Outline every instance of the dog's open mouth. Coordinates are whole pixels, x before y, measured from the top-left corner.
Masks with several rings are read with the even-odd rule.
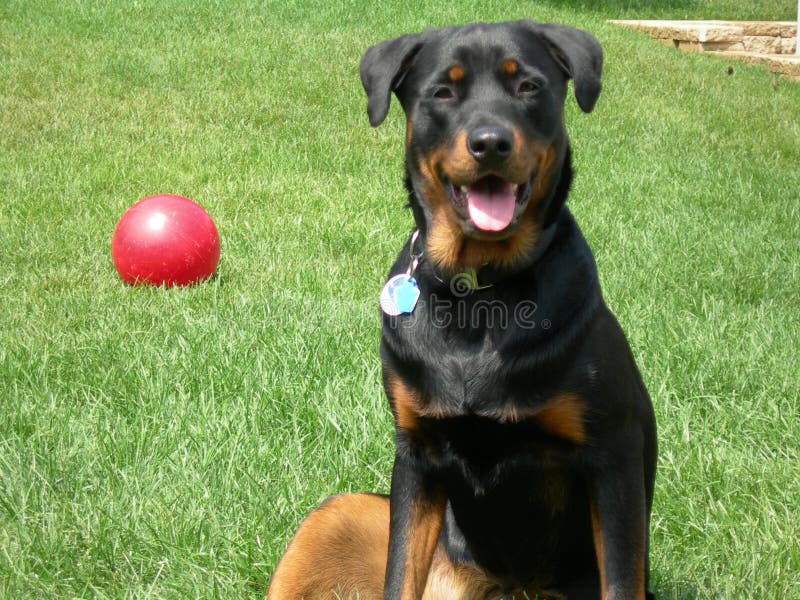
[[[520,185],[512,183],[494,175],[489,175],[481,178],[469,185],[458,186],[449,181],[445,182],[449,197],[459,216],[471,223],[477,231],[492,234],[503,232],[509,228],[524,209],[530,194],[530,181]]]

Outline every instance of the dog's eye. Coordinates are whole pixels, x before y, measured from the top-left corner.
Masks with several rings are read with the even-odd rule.
[[[441,86],[436,88],[433,92],[433,97],[438,98],[436,99],[446,100],[454,98],[454,94],[452,90],[445,86]]]
[[[517,91],[518,95],[532,95],[538,92],[541,86],[538,82],[531,80],[523,80],[519,85]]]

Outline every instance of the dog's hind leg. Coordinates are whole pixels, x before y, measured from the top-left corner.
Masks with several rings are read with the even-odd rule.
[[[382,496],[366,494],[351,494],[331,497],[304,519],[273,574],[266,600],[378,600],[382,599],[387,558],[389,529],[389,499]]]

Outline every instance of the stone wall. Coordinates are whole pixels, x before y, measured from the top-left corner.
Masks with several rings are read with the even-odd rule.
[[[795,54],[797,24],[793,22],[747,22],[725,21],[611,21],[614,23],[646,33],[664,44],[670,45],[685,51],[740,52],[751,52],[763,54]]]
[[[797,42],[797,24],[793,22],[691,21],[648,21],[611,21],[612,23],[646,33],[661,43],[689,52],[711,52],[749,62],[764,64],[772,71],[788,77],[800,79],[800,55],[795,54]]]

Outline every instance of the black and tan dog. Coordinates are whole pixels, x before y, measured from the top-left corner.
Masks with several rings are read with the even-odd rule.
[[[397,316],[385,315],[381,347],[384,383],[396,422],[396,450],[389,497],[366,494],[333,497],[305,519],[277,567],[268,595],[269,600],[333,598],[454,600],[511,598],[640,599],[647,597],[649,522],[656,462],[656,438],[652,406],[620,326],[603,302],[592,255],[565,203],[571,185],[570,148],[564,124],[564,104],[570,77],[580,109],[591,112],[601,90],[602,50],[593,36],[570,27],[521,22],[433,29],[380,43],[367,51],[360,65],[372,126],[385,119],[393,91],[407,114],[406,157],[407,183],[416,229],[389,273],[413,292]]]

